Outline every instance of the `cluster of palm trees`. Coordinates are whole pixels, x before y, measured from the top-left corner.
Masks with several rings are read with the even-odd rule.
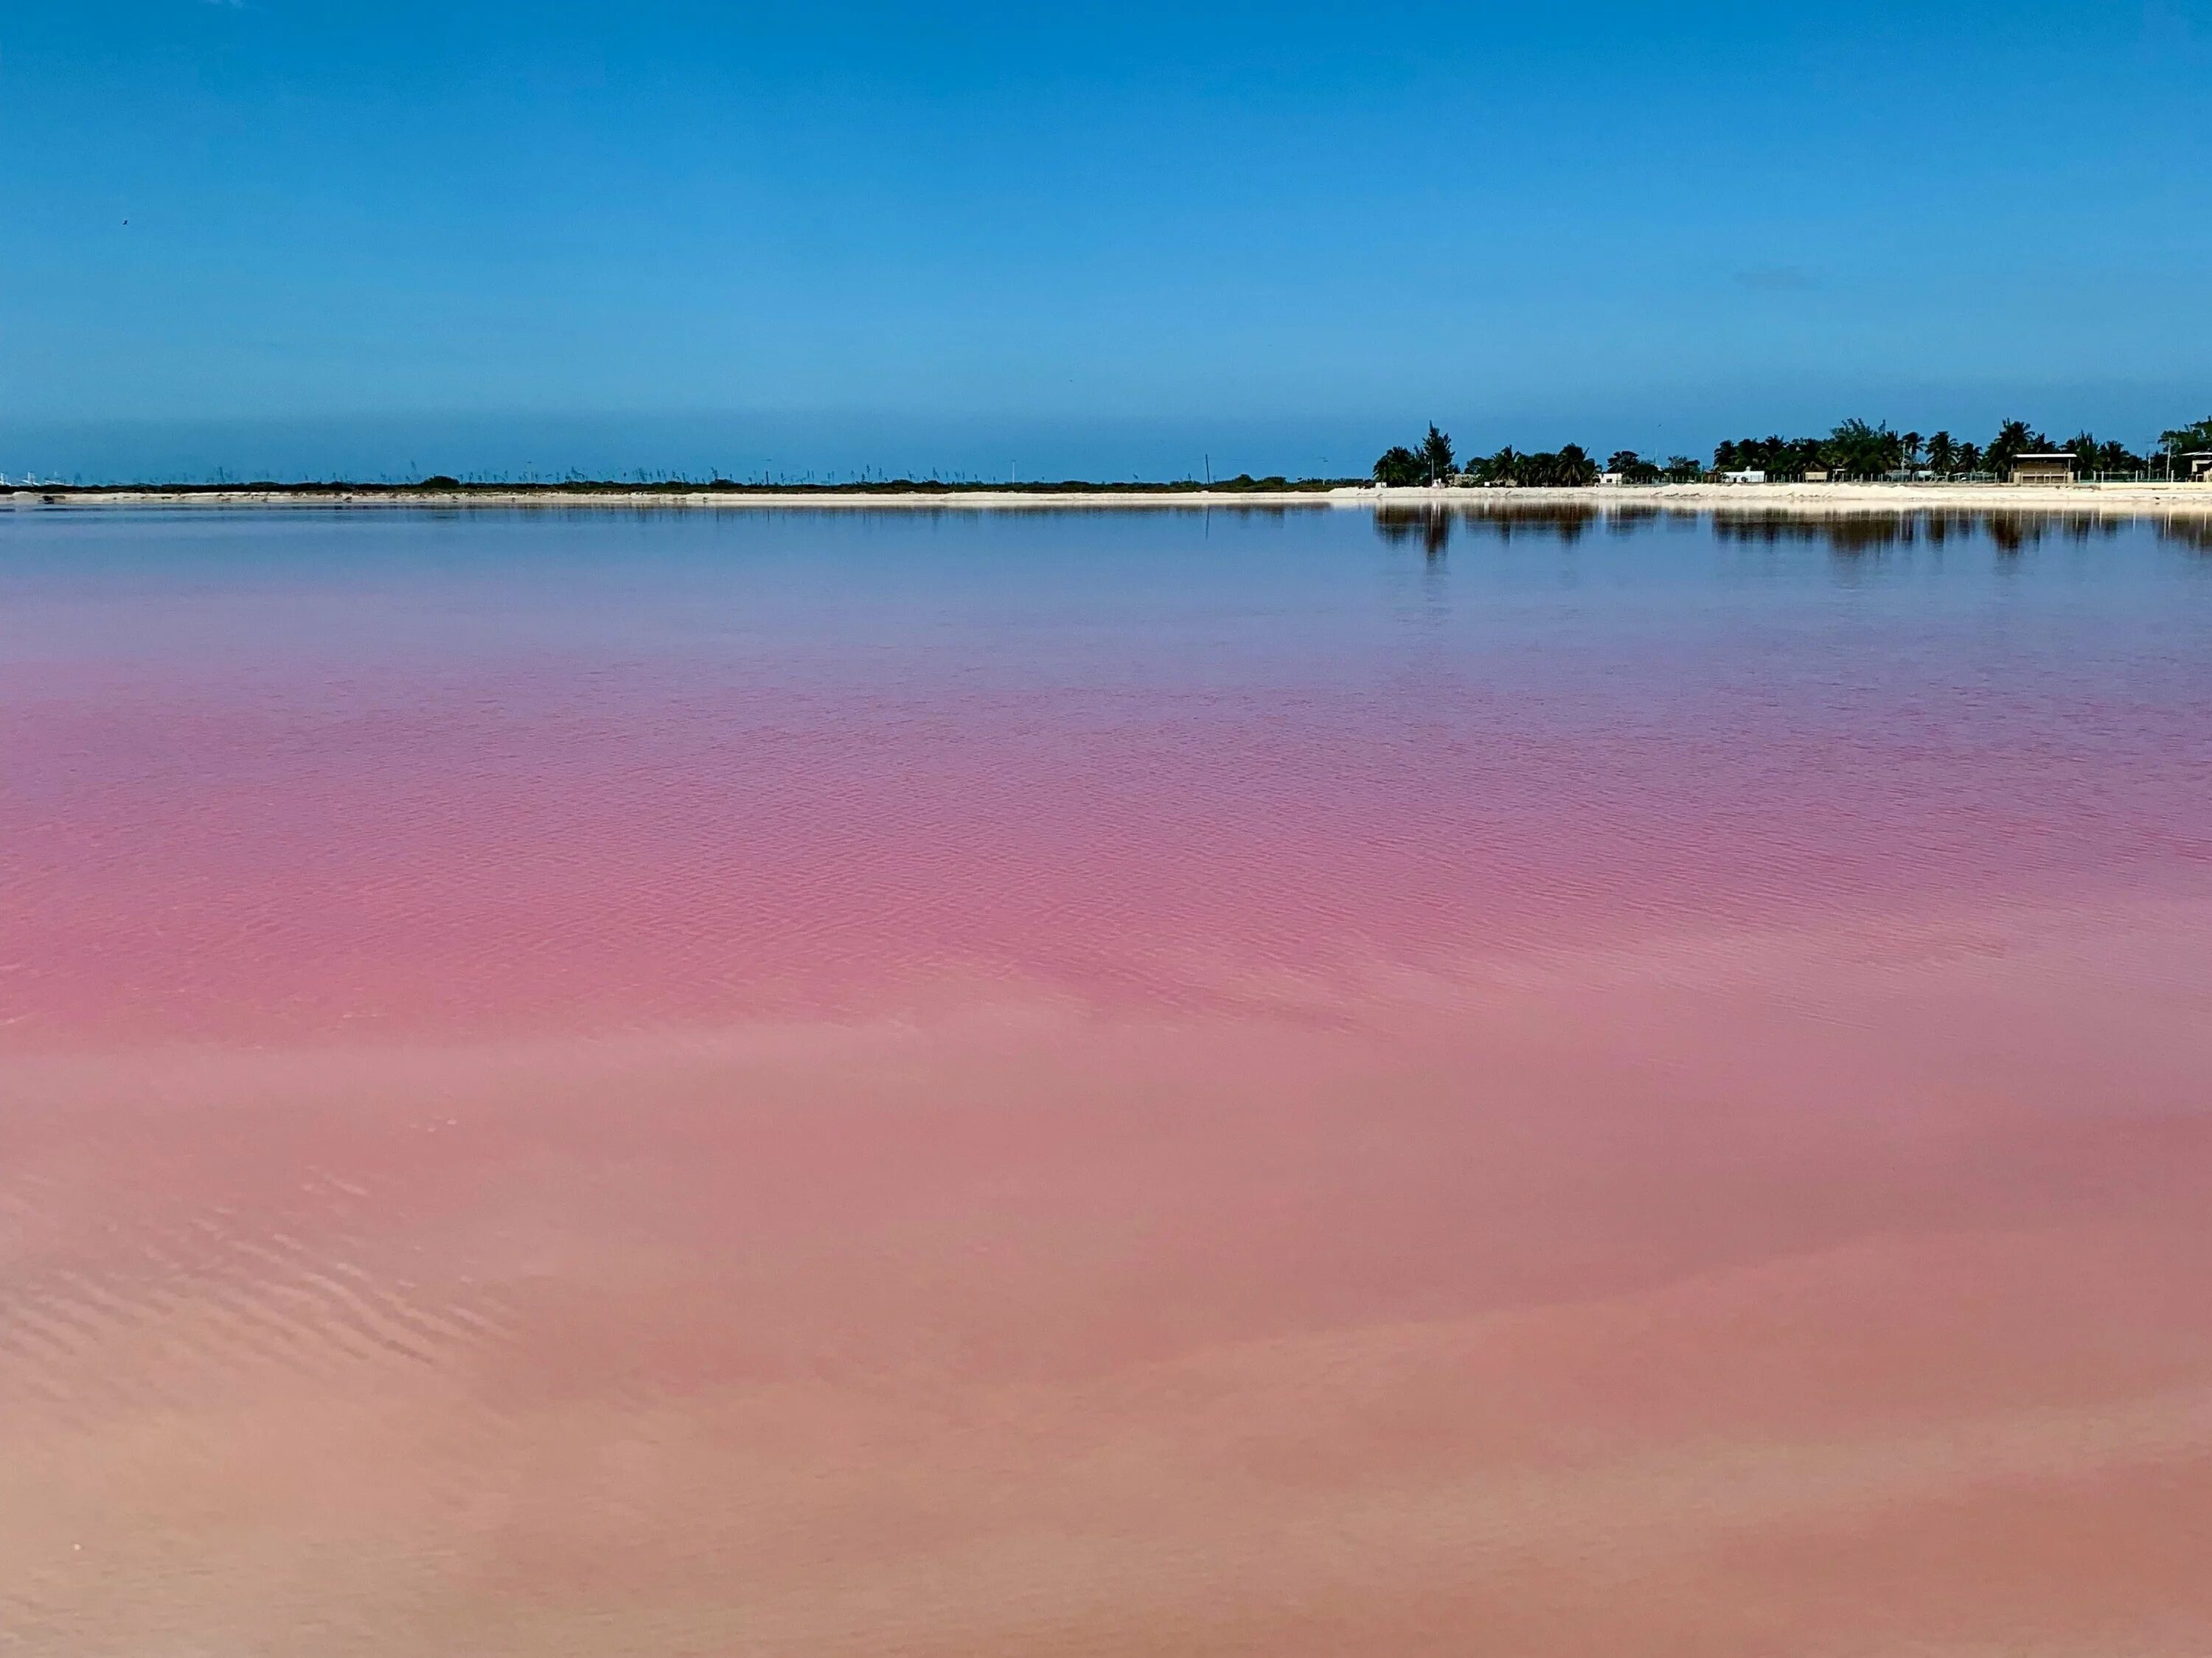
[[[2083,430],[2060,445],[2022,420],[2006,420],[1986,445],[1958,440],[1943,429],[1927,436],[1856,418],[1838,423],[1826,437],[1784,438],[1780,435],[1724,441],[1715,448],[1710,470],[1688,456],[1674,455],[1661,464],[1626,449],[1613,452],[1603,471],[1630,483],[1690,482],[1720,474],[1756,470],[1774,479],[1802,478],[1811,472],[1843,479],[1930,477],[1939,478],[2007,477],[2022,454],[2068,452],[2083,476],[2149,476],[2193,452],[2212,452],[2212,417],[2161,433],[2157,451],[2146,454]],[[1375,462],[1373,477],[1385,485],[1409,486],[1449,482],[1574,487],[1597,483],[1601,470],[1580,446],[1570,444],[1555,452],[1523,453],[1507,446],[1489,456],[1456,462],[1449,436],[1431,423],[1419,445],[1393,446]]]
[[[1419,446],[1394,446],[1376,461],[1372,474],[1377,483],[1399,487],[1453,482],[1486,485],[1518,485],[1527,487],[1583,487],[1598,482],[1600,466],[1580,445],[1568,444],[1555,451],[1522,452],[1508,446],[1488,456],[1456,461],[1449,436],[1431,423]]]
[[[1926,472],[1939,477],[2007,475],[2020,454],[2051,452],[2048,436],[2018,420],[2004,422],[1987,446],[1956,440],[1945,429],[1924,438],[1918,431],[1896,432],[1887,425],[1854,419],[1840,422],[1826,438],[1745,439],[1717,446],[1712,471],[1722,473],[1757,469],[1773,477],[1801,477],[1812,471],[1839,477],[1877,478]],[[2087,468],[2107,471],[2142,470],[2142,460],[2116,443],[2102,444],[2086,432],[2075,440]]]
[[[1883,478],[1900,474],[1948,478],[1982,477],[2008,477],[2021,455],[2069,452],[2081,476],[2151,476],[2188,453],[2212,449],[2212,418],[2162,433],[2156,451],[2142,453],[2117,440],[2101,440],[2086,429],[2059,443],[2019,419],[2005,421],[1986,445],[1958,440],[1941,429],[1924,439],[1917,431],[1895,432],[1886,425],[1850,419],[1837,426],[1826,438],[1743,440],[1717,446],[1712,463],[1715,472],[1760,469],[1771,477],[1799,477],[1817,470],[1838,477]]]

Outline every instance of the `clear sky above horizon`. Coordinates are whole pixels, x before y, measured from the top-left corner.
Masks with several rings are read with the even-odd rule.
[[[1563,442],[1703,453],[1720,436],[1826,427],[1846,414],[1979,437],[2002,416],[2141,441],[2212,411],[2212,183],[2202,139],[2212,74],[2212,0],[1951,7],[1872,3],[1840,15],[1743,5],[1527,7],[1297,4],[763,8],[677,3],[336,6],[304,0],[21,0],[0,11],[0,115],[11,164],[0,283],[0,472],[96,476],[504,471],[962,471],[989,476],[1364,471],[1376,446],[1437,419],[1468,449]]]

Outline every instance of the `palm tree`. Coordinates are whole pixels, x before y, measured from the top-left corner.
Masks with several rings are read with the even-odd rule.
[[[2014,459],[2019,455],[2049,449],[2049,439],[2042,434],[2033,430],[2024,421],[2010,420],[2002,423],[1999,432],[1984,454],[1988,467],[2002,477],[2008,477]]]
[[[1928,462],[1931,469],[1941,476],[1948,477],[1954,469],[1957,458],[1956,447],[1948,430],[1940,430],[1927,440],[1926,451]]]
[[[2106,441],[2098,450],[2095,470],[2108,475],[2142,471],[2143,468],[2142,459],[2128,450],[2118,440]]]
[[[1900,456],[1900,440],[1885,425],[1874,425],[1856,418],[1844,421],[1834,428],[1826,447],[1828,460],[1846,473],[1863,477],[1878,477],[1896,468]]]
[[[1917,469],[1921,459],[1923,446],[1922,435],[1916,431],[1907,431],[1900,439],[1902,464],[1908,469]]]
[[[1403,487],[1419,484],[1423,480],[1425,463],[1414,452],[1401,445],[1393,446],[1376,460],[1373,468],[1373,476],[1377,483],[1387,486]]]

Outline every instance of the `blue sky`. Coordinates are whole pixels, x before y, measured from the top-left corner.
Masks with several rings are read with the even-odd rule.
[[[1720,436],[1820,427],[1850,413],[1979,436],[2005,414],[2137,440],[2212,411],[2212,182],[2203,138],[2212,82],[2212,0],[1809,9],[1765,6],[1067,5],[339,4],[329,0],[13,0],[0,9],[0,108],[9,170],[0,272],[0,472],[245,474],[656,468],[1116,475],[1218,471],[1363,471],[1378,444],[1437,418],[1468,448],[1560,443],[1704,452]]]

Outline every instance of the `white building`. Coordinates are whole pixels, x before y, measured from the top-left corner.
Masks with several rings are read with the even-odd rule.
[[[1767,473],[1763,470],[1753,469],[1724,472],[1722,476],[1723,483],[1730,484],[1764,484],[1767,480]]]
[[[2071,484],[2075,481],[2077,459],[2071,452],[2045,452],[2020,454],[2014,459],[2009,475],[2010,482],[2015,485],[2033,484]]]

